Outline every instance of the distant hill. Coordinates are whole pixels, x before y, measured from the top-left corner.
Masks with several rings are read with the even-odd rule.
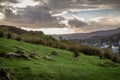
[[[81,33],[69,34],[61,35],[63,39],[68,39],[66,40],[71,39],[82,39],[82,40],[90,38],[96,36],[107,36],[115,34],[120,33],[120,28],[116,28],[118,29],[106,30],[99,31],[88,33]],[[52,35],[56,38],[59,38],[59,35]]]
[[[6,30],[6,31],[14,33],[19,35],[24,34],[33,34],[33,33],[34,32],[34,34],[40,34],[43,35],[43,32],[41,31],[29,31],[23,30],[23,29],[12,26],[0,25],[0,30],[3,31],[1,30]]]
[[[83,42],[90,43],[101,43],[110,42],[114,43],[115,42],[119,42],[120,40],[120,31],[119,33],[115,33],[111,35],[106,35],[94,36],[83,40]]]

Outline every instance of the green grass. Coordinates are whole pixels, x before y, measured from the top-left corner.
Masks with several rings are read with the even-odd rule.
[[[39,59],[24,60],[22,59],[12,59],[0,58],[0,67],[10,67],[16,80],[120,80],[120,65],[111,61],[106,59],[100,60],[99,57],[93,56],[87,56],[81,53],[80,57],[76,58],[78,59],[73,58],[72,53],[68,51],[57,49],[45,46],[32,44],[21,42],[16,41],[3,38],[0,38],[0,51],[3,52],[14,52],[17,50],[13,47],[16,46],[22,49],[23,49],[24,53],[25,51],[27,55],[28,54],[31,52],[34,52],[39,54],[42,57]],[[46,54],[50,54],[51,51],[56,51],[60,54],[57,56],[52,56],[54,60],[55,61],[48,61],[41,58]],[[0,80],[2,80],[1,77]]]

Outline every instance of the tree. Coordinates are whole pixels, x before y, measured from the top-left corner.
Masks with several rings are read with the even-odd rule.
[[[79,55],[79,52],[77,51],[74,51],[73,53],[75,58],[76,56],[76,59]]]
[[[0,32],[0,37],[3,37],[4,36],[3,32]]]
[[[7,37],[8,39],[12,39],[12,34],[10,33],[8,33]]]
[[[119,46],[119,49],[118,50],[120,55],[120,44]]]
[[[63,41],[63,38],[61,34],[59,37],[60,42],[62,39]]]

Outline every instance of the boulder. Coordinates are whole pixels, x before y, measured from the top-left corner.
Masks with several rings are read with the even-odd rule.
[[[53,58],[51,56],[47,55],[46,54],[43,58],[47,60],[53,61]]]
[[[2,67],[0,70],[0,75],[2,76],[7,80],[14,80],[14,79],[11,74],[10,71],[10,69],[6,67]]]
[[[16,59],[20,58],[27,59],[27,60],[31,58],[26,54],[18,54],[11,52],[10,52],[4,56],[7,58],[18,58]]]
[[[18,54],[11,52],[8,53],[4,56],[7,58],[18,58],[20,56]]]
[[[39,58],[41,57],[39,55],[35,53],[31,53],[29,56],[29,57],[38,59]]]
[[[51,51],[51,55],[54,55],[55,56],[59,54],[55,51]]]
[[[0,53],[0,57],[5,57],[5,53],[1,52]]]
[[[21,54],[19,57],[27,60],[31,58],[29,56],[25,54]]]

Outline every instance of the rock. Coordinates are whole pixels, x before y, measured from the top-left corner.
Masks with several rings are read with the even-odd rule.
[[[4,56],[7,58],[18,58],[20,56],[18,54],[11,52],[8,53]]]
[[[27,59],[27,60],[31,58],[29,56],[25,54],[22,54],[21,53],[20,58]]]
[[[6,78],[6,80],[14,80],[11,74],[10,73],[10,69],[6,67],[2,67],[0,70],[0,75]]]
[[[0,52],[0,57],[5,57],[5,53]]]
[[[56,56],[57,55],[59,54],[55,51],[52,51],[51,54],[52,55]]]
[[[7,58],[18,58],[16,59],[20,58],[27,59],[27,60],[31,58],[27,55],[25,54],[18,54],[11,52],[10,52],[4,56]]]
[[[43,58],[47,60],[53,61],[52,60],[54,59],[48,55],[45,55]]]
[[[32,53],[28,56],[32,58],[37,58],[37,59],[41,57],[39,55],[35,53]]]

